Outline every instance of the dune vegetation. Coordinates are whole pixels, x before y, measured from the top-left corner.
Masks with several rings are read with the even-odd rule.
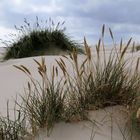
[[[131,38],[123,49],[122,41],[118,50],[115,45],[107,58],[107,55],[104,46],[104,38],[105,26],[103,26],[101,38],[98,42],[96,46],[96,53],[94,57],[91,53],[91,50],[87,43],[85,37],[84,40],[85,53],[83,56],[84,59],[80,62],[78,53],[77,49],[73,46],[73,51],[68,55],[62,56],[56,60],[57,65],[52,66],[52,73],[49,77],[48,74],[47,67],[45,62],[45,58],[43,56],[40,62],[34,59],[34,61],[37,65],[37,70],[42,80],[41,81],[37,80],[32,76],[32,72],[25,66],[21,65],[20,66],[14,65],[14,67],[26,74],[29,79],[26,90],[24,94],[21,93],[21,97],[22,103],[16,102],[18,109],[14,109],[17,115],[17,119],[11,121],[7,110],[7,117],[1,117],[0,122],[0,139],[5,140],[8,138],[10,140],[14,139],[17,140],[25,139],[36,136],[40,129],[46,128],[48,135],[50,135],[56,122],[62,121],[67,122],[87,120],[88,121],[92,121],[88,119],[87,112],[91,110],[95,110],[109,106],[121,105],[127,108],[130,115],[130,119],[134,128],[140,131],[140,78],[139,63],[140,59],[139,57],[135,65],[131,59],[127,59],[125,56],[132,39]],[[71,67],[73,70],[73,75],[68,71],[67,62],[70,63]],[[111,37],[114,43],[114,38],[111,29],[109,29]],[[103,58],[101,58],[101,48],[103,51]],[[127,66],[131,63],[130,67]]]
[[[139,51],[140,49],[140,45],[137,45],[136,47],[136,51]]]
[[[50,18],[47,22],[47,20],[44,22],[38,19],[38,17],[36,17],[36,22],[32,25],[25,19],[23,25],[19,27],[15,26],[16,31],[17,29],[18,34],[16,35],[11,35],[15,38],[14,36],[16,36],[16,39],[12,40],[12,42],[10,43],[3,42],[6,46],[6,52],[3,59],[6,60],[12,58],[21,58],[33,56],[51,54],[60,54],[61,50],[62,51],[68,54],[68,53],[72,51],[73,49],[74,48],[82,52],[80,48],[79,47],[80,45],[71,39],[65,32],[66,28],[64,27],[63,26],[65,22],[59,22],[55,24],[53,20]],[[55,50],[56,48],[56,52]]]

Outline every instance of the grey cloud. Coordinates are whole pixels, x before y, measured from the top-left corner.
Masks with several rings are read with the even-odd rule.
[[[20,5],[16,7],[12,1],[13,0],[1,0],[0,3],[1,12],[0,17],[0,26],[3,26],[13,28],[16,23],[16,25],[20,25],[22,24],[25,17],[31,22],[35,20],[35,16],[38,16],[43,19],[46,19],[50,17],[57,20],[61,20],[61,19],[66,21],[66,26],[68,30],[68,33],[72,34],[73,36],[77,36],[77,39],[82,40],[84,35],[85,36],[94,42],[100,35],[100,31],[101,25],[105,23],[106,25],[111,27],[115,33],[117,39],[118,41],[121,36],[126,36],[126,39],[127,38],[132,35],[137,35],[137,37],[140,33],[140,17],[139,19],[140,11],[140,7],[139,9],[140,1],[138,0],[101,0],[103,1],[95,0],[68,0],[70,1],[62,0],[28,0],[29,1],[24,0],[23,5]],[[37,8],[41,8],[41,6],[49,6],[53,5],[53,4],[61,8],[61,10],[56,12],[53,8],[51,12],[44,11],[44,12],[40,11],[34,12],[31,7],[32,6],[36,6]]]

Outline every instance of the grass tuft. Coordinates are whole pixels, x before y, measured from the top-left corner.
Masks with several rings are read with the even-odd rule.
[[[10,114],[11,116],[9,107],[8,103],[10,102],[7,102],[7,116],[5,117],[0,117],[0,140],[24,140],[28,138],[29,137],[29,133],[27,132],[25,116],[22,114],[20,109],[16,110],[16,108],[14,108],[14,118],[12,118],[11,119]]]
[[[65,95],[61,86],[61,80],[56,84],[54,80],[56,72],[55,74],[54,68],[55,69],[53,66],[53,70],[52,76],[51,80],[47,75],[47,70],[44,57],[41,61],[41,62],[36,61],[38,60],[34,60],[36,63],[38,68],[38,72],[42,80],[41,79],[41,83],[33,78],[30,71],[24,66],[14,66],[25,73],[30,78],[30,82],[28,82],[27,90],[25,90],[25,95],[23,96],[21,96],[23,104],[21,107],[22,111],[25,112],[27,120],[28,120],[33,134],[35,135],[37,133],[38,129],[46,127],[48,135],[50,134],[55,123],[59,121],[64,119],[63,114],[65,108],[64,107]]]
[[[24,25],[23,25],[19,27],[15,26],[15,27],[19,34],[18,35],[17,39],[15,39],[11,42],[13,43],[6,43],[6,41],[3,43],[7,45],[6,50],[6,52],[3,59],[6,60],[12,58],[22,58],[27,57],[40,55],[53,54],[54,49],[59,49],[67,53],[71,52],[73,49],[73,48],[77,49],[82,52],[80,48],[79,47],[78,43],[70,39],[70,38],[65,32],[66,28],[64,26],[63,28],[64,22],[61,23],[59,22],[55,24],[52,19],[49,19],[49,21],[45,21],[44,26],[43,23],[40,21],[39,21],[38,17],[36,17],[36,21],[34,26],[32,27],[30,23],[25,19],[24,21]],[[57,52],[58,54],[60,53],[58,52]]]

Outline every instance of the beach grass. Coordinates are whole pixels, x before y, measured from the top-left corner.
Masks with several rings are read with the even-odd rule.
[[[66,28],[64,27],[63,26],[65,22],[59,22],[55,24],[53,20],[51,18],[43,23],[36,17],[36,21],[33,26],[25,19],[24,21],[24,25],[23,25],[19,27],[15,26],[16,29],[18,33],[18,35],[16,35],[16,39],[13,40],[12,43],[8,43],[4,42],[4,43],[6,46],[6,52],[4,55],[3,59],[6,60],[12,58],[22,58],[27,57],[40,55],[53,54],[53,49],[58,49],[63,51],[66,53],[68,53],[72,51],[73,49],[74,48],[82,52],[82,51],[79,46],[81,46],[80,45],[71,39],[65,32]]]
[[[136,47],[136,51],[139,51],[140,49],[140,45],[137,45]]]
[[[63,113],[65,108],[64,104],[65,98],[65,94],[62,87],[60,86],[62,85],[61,80],[57,83],[55,83],[55,79],[54,79],[57,73],[57,68],[53,67],[53,71],[51,79],[48,77],[47,70],[44,57],[43,59],[42,57],[41,63],[36,60],[34,60],[37,65],[38,69],[38,72],[42,80],[41,81],[41,82],[38,81],[33,78],[31,72],[24,66],[19,66],[21,67],[15,66],[15,67],[22,71],[28,76],[30,80],[28,83],[27,90],[25,90],[25,96],[21,96],[22,100],[22,106],[20,106],[23,113],[24,111],[26,118],[30,124],[31,129],[33,134],[35,135],[36,134],[38,129],[46,127],[48,135],[50,134],[53,127],[56,122],[59,122],[59,120],[63,120]]]
[[[89,120],[87,112],[110,106],[120,105],[129,108],[129,113],[134,115],[129,119],[133,119],[133,125],[137,130],[137,125],[139,125],[139,117],[140,83],[139,62],[140,58],[138,58],[136,64],[133,61],[133,59],[127,58],[125,56],[128,48],[132,41],[132,39],[128,40],[124,49],[121,42],[119,49],[115,46],[113,34],[110,28],[109,29],[110,35],[113,41],[114,47],[108,55],[105,50],[104,38],[105,26],[103,25],[102,29],[102,33],[101,37],[96,45],[96,51],[92,55],[91,49],[88,45],[85,37],[84,42],[85,51],[83,55],[79,55],[77,49],[73,48],[70,55],[64,55],[56,60],[57,65],[52,67],[52,71],[51,75],[48,75],[47,67],[45,62],[45,58],[43,56],[40,62],[34,59],[34,60],[37,65],[37,71],[40,76],[41,80],[37,80],[32,76],[32,72],[24,65],[14,65],[17,69],[25,73],[29,80],[27,84],[27,89],[25,90],[25,94],[21,96],[22,104],[17,102],[18,106],[20,107],[20,111],[24,114],[25,118],[29,124],[28,129],[31,129],[31,135],[36,135],[40,129],[45,128],[47,129],[48,135],[50,135],[56,122],[63,121],[68,122],[85,120]],[[72,70],[72,74],[69,70],[68,63]],[[134,113],[130,113],[134,110]],[[101,49],[103,50],[101,53]],[[81,56],[83,59],[81,60]]]
[[[92,57],[90,48],[87,43],[84,37],[85,54],[85,58],[80,64],[78,58],[78,52],[74,49],[70,56],[64,56],[56,61],[58,66],[63,74],[63,82],[65,83],[62,84],[58,82],[56,85],[58,90],[54,91],[54,85],[50,84],[48,88],[48,83],[54,83],[54,81],[50,82],[48,81],[48,77],[46,77],[46,67],[44,57],[41,63],[35,60],[39,67],[38,68],[39,72],[42,77],[43,86],[42,87],[38,81],[37,83],[30,77],[31,73],[26,67],[22,66],[14,66],[21,70],[29,76],[34,86],[33,93],[28,93],[26,98],[23,97],[23,102],[25,102],[25,108],[29,117],[33,119],[34,117],[35,122],[30,121],[34,124],[33,125],[37,126],[36,121],[41,120],[39,126],[44,128],[44,124],[47,124],[46,126],[48,130],[54,126],[49,124],[50,123],[54,124],[57,119],[68,121],[78,121],[82,120],[87,119],[86,112],[89,110],[95,110],[100,108],[104,108],[108,106],[120,105],[127,106],[132,106],[135,99],[137,99],[139,95],[140,90],[139,86],[140,84],[140,80],[138,68],[139,64],[139,58],[134,70],[132,70],[132,67],[128,68],[128,63],[129,59],[125,59],[125,54],[127,49],[131,42],[131,38],[123,49],[121,45],[118,53],[114,47],[107,59],[103,41],[104,35],[104,31],[103,31],[105,27],[103,27],[102,32],[102,37],[96,46],[96,59]],[[59,106],[56,110],[58,110],[58,112],[54,112],[53,116],[47,111],[48,107],[52,109]],[[69,62],[73,70],[73,76],[69,72],[66,63]],[[46,111],[46,117],[43,110],[41,114],[41,104],[45,105]],[[101,57],[100,50],[103,47],[104,59],[99,58]],[[51,106],[51,102],[52,98],[57,100],[53,101],[54,105],[55,106]],[[54,69],[56,70],[53,66],[53,74],[51,78],[52,80],[56,74],[54,74]],[[64,116],[59,118],[53,117],[58,113],[58,116]],[[110,29],[110,35],[113,40],[113,35]],[[55,118],[52,122],[48,117]],[[48,101],[50,106],[47,107],[47,99]],[[38,90],[38,83],[41,90]],[[62,91],[60,85],[64,87]],[[28,86],[30,92],[30,83]],[[59,73],[57,69],[57,77]],[[42,115],[37,117],[37,114]],[[66,61],[62,60],[66,58]],[[65,96],[65,100],[64,98],[60,98]],[[32,114],[35,114],[33,118]],[[41,117],[43,114],[43,118]]]
[[[9,102],[7,102],[7,115],[5,117],[1,116],[0,119],[0,140],[23,140],[28,137],[29,137],[30,134],[28,133],[27,129],[26,125],[27,126],[24,114],[22,114],[21,110],[18,108],[17,110],[16,106],[12,112],[9,108]],[[13,119],[11,116],[11,111],[14,117]]]
[[[67,83],[67,90],[71,99],[70,100],[71,104],[73,104],[79,106],[85,110],[92,108],[96,109],[99,108],[103,108],[107,106],[118,105],[130,105],[132,104],[134,99],[138,96],[139,92],[140,78],[138,72],[138,60],[134,71],[133,72],[132,67],[128,68],[127,65],[129,60],[125,59],[124,59],[126,51],[131,42],[131,38],[128,42],[122,51],[120,45],[120,52],[116,52],[116,50],[115,45],[107,59],[104,44],[100,44],[103,43],[103,38],[104,36],[102,35],[102,39],[101,38],[96,46],[95,59],[95,57],[91,55],[91,51],[87,44],[86,39],[84,39],[85,53],[85,59],[79,65],[78,54],[76,50],[75,50],[71,53],[70,57],[67,57],[67,61],[69,61],[73,70],[74,76],[70,76],[72,75],[67,71],[68,69],[62,58],[61,60],[57,62],[60,68],[63,72]],[[102,60],[100,52],[101,47],[104,51],[104,55]],[[113,39],[113,35],[111,32],[111,36]]]

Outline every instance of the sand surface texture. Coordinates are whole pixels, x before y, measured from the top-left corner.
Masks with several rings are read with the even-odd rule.
[[[36,138],[36,140],[127,140],[130,135],[130,131],[127,129],[130,128],[126,126],[127,119],[127,114],[126,110],[122,107],[121,106],[117,106],[115,107],[109,107],[105,109],[94,111],[89,112],[89,118],[94,122],[92,123],[86,122],[67,123],[61,122],[55,125],[54,129],[50,137],[47,137],[46,132],[45,130],[42,130]],[[24,93],[24,86],[25,88],[28,80],[29,80],[26,76],[25,74],[13,67],[13,65],[24,65],[29,68],[29,70],[33,73],[34,77],[38,79],[40,77],[39,76],[37,72],[36,62],[35,64],[32,57],[28,58],[18,59],[12,59],[4,62],[0,62],[0,113],[5,115],[6,111],[6,104],[7,100],[9,100],[11,105],[10,106],[11,110],[12,109],[13,103],[12,103],[17,95],[21,94],[22,96]],[[49,72],[51,72],[52,65],[56,65],[55,59],[57,59],[61,57],[59,56],[45,56],[46,64]],[[133,54],[135,59],[139,57],[140,57],[140,52],[136,52]],[[131,58],[132,54],[129,52],[127,52],[126,57]],[[40,57],[33,57],[37,60],[39,60],[42,58]],[[82,56],[79,56],[81,60],[85,57],[81,55]],[[70,66],[69,69],[72,73],[72,70]],[[133,140],[137,140],[137,138],[133,138]],[[122,133],[122,131],[125,135],[124,137]],[[109,51],[107,51],[107,54],[109,54]],[[95,55],[93,50],[93,55]],[[1,49],[0,49],[1,52],[3,50]],[[66,64],[69,65],[69,63]]]

